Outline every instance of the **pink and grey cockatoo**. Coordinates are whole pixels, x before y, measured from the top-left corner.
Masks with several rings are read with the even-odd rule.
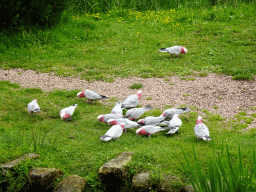
[[[174,54],[175,54],[177,58],[179,56],[177,55],[181,53],[185,54],[187,53],[187,49],[185,47],[179,46],[172,46],[174,47],[164,48],[159,49],[160,52],[167,52],[171,54],[171,58],[173,53]]]
[[[71,106],[63,109],[60,111],[60,115],[61,119],[63,119],[67,121],[68,120],[72,120],[71,116],[72,116],[74,112],[76,107],[77,107],[77,104],[75,104]]]
[[[136,134],[141,135],[148,135],[150,138],[151,134],[153,134],[160,131],[166,130],[166,129],[159,126],[153,125],[147,125],[145,126],[144,126],[136,130]]]
[[[106,114],[104,115],[100,115],[97,117],[98,121],[108,123],[108,120],[111,119],[116,119],[123,118],[123,115],[121,114]]]
[[[180,119],[178,114],[174,114],[172,119],[170,120],[167,128],[170,129],[167,133],[168,134],[173,134],[179,131],[179,127],[183,124],[182,123],[181,119]]]
[[[105,133],[106,134],[102,136],[99,138],[103,141],[108,141],[112,139],[117,139],[122,135],[125,124],[124,123],[120,123],[116,125],[114,125]]]
[[[37,112],[40,112],[40,108],[38,104],[36,99],[34,99],[34,100],[29,103],[28,103],[27,107],[28,111],[32,114],[34,113],[37,114]]]
[[[202,118],[200,115],[197,119],[196,126],[195,124],[194,130],[196,137],[197,135],[197,140],[201,138],[201,139],[206,140],[212,140],[209,135],[209,130],[206,125],[202,123]]]
[[[164,110],[164,114],[165,113],[167,117],[165,118],[168,118],[172,119],[172,118],[174,114],[181,114],[187,112],[188,112],[190,111],[189,107],[186,107],[182,108],[172,108]]]
[[[108,99],[106,96],[102,95],[99,94],[94,92],[95,91],[88,90],[84,90],[86,91],[80,92],[77,94],[77,97],[82,98],[80,97],[85,97],[87,98],[87,102],[92,103],[92,102],[97,100]]]
[[[139,100],[141,96],[142,91],[140,89],[136,94],[128,96],[125,101],[122,102],[122,106],[120,107],[125,108],[132,108],[137,106],[139,102]]]
[[[130,128],[134,128],[139,126],[140,125],[136,122],[130,120],[126,118],[122,118],[118,119],[109,119],[108,122],[109,125],[115,125],[121,123],[125,123],[124,129],[126,133],[126,129]]]
[[[163,121],[166,119],[166,114],[164,113],[162,114],[161,115],[157,117],[151,116],[149,116],[143,119],[138,120],[138,124],[145,125],[158,125]]]
[[[123,112],[121,106],[122,106],[122,102],[117,101],[115,106],[114,107],[111,111],[112,114],[121,114],[122,116]]]
[[[149,105],[145,106],[147,107],[141,108],[134,108],[130,109],[126,112],[126,116],[125,117],[129,118],[131,120],[137,120],[141,115],[147,111],[151,110],[152,109],[154,108]]]

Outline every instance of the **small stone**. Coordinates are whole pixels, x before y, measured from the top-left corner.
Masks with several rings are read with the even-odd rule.
[[[21,162],[26,160],[29,159],[29,160],[31,159],[35,159],[39,158],[39,155],[34,153],[27,153],[29,154],[24,154],[24,155],[16,159],[5,164],[1,164],[0,167],[3,171],[2,171],[4,175],[8,170],[14,169],[13,168],[15,167],[21,163]]]
[[[162,191],[170,192],[174,191],[178,191],[182,189],[183,187],[183,183],[180,178],[170,175],[165,175],[160,181],[160,187]]]
[[[55,192],[81,192],[85,190],[86,184],[86,179],[82,177],[75,175],[71,176],[69,176],[65,178],[62,182],[59,183],[55,190]]]
[[[101,166],[98,172],[98,174],[104,187],[105,187],[104,191],[122,191],[121,187],[125,187],[125,179],[126,181],[128,175],[126,169],[125,171],[125,166],[131,161],[133,153],[129,152],[122,152],[117,158],[113,159]]]
[[[144,172],[140,173],[134,176],[132,182],[132,187],[133,191],[149,191],[150,185],[150,179],[149,172]]]
[[[57,178],[61,178],[63,175],[63,174],[62,170],[54,168],[43,168],[35,167],[37,168],[33,168],[28,175],[29,175],[30,180],[32,184],[32,186],[34,185],[38,186],[42,186],[42,187],[47,189],[50,186],[55,182],[56,182]]]
[[[102,176],[106,175],[111,174],[119,175],[121,177],[125,175],[126,174],[125,167],[131,160],[133,153],[129,152],[122,152],[117,158],[113,159],[101,166],[98,172],[99,175]]]
[[[185,185],[185,189],[184,187],[185,192],[194,192],[194,189],[192,185],[187,185],[186,187]]]

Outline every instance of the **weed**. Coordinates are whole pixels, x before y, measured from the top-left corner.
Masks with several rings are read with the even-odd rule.
[[[189,81],[193,81],[197,79],[193,78],[181,78],[181,80]]]
[[[132,84],[129,88],[132,89],[140,89],[144,86],[140,83],[136,83]]]

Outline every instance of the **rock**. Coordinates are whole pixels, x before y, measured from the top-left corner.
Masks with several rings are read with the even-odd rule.
[[[30,190],[33,191],[38,189],[46,191],[52,191],[53,185],[56,182],[57,178],[61,178],[63,175],[63,174],[62,170],[54,168],[42,168],[36,167],[31,170],[28,175],[31,182]]]
[[[24,155],[16,159],[5,164],[1,164],[0,167],[0,175],[1,179],[0,184],[0,191],[6,191],[8,186],[9,186],[8,179],[5,179],[6,176],[12,171],[14,171],[14,168],[18,166],[21,162],[26,160],[29,159],[35,159],[39,157],[39,155],[34,153],[27,153],[29,154],[24,154]]]
[[[39,155],[34,153],[29,153],[27,154],[26,154],[16,159],[5,164],[1,164],[0,167],[0,168],[4,170],[8,170],[12,169],[17,166],[17,165],[23,161],[24,161],[28,159],[35,159],[39,158]]]
[[[176,191],[180,191],[183,187],[184,184],[183,183],[180,178],[170,175],[164,175],[164,176],[160,181],[160,189],[163,191],[169,192]]]
[[[133,153],[129,152],[123,152],[116,158],[111,160],[100,167],[98,171],[98,174],[101,179],[102,184],[105,185],[106,189],[103,190],[108,191],[111,189],[113,191],[119,191],[121,186],[122,188],[127,178],[127,171],[125,170],[125,166],[131,161]]]
[[[133,153],[129,152],[122,152],[117,158],[113,159],[101,166],[98,172],[98,174],[101,176],[99,177],[111,174],[118,175],[120,177],[124,176],[126,174],[125,167],[131,160]]]
[[[189,185],[185,186],[184,190],[186,191],[184,192],[194,192],[193,186],[192,185]]]
[[[82,177],[75,175],[74,175],[66,177],[62,182],[60,182],[54,191],[57,192],[81,192],[85,190],[86,184],[86,179]]]
[[[134,176],[132,182],[132,187],[133,191],[149,191],[151,187],[150,183],[150,179],[149,172],[143,172],[141,173],[140,173]]]

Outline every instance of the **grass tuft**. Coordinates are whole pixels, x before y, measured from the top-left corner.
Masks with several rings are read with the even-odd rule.
[[[128,88],[133,89],[141,89],[143,86],[143,84],[139,83],[135,83],[133,84]]]

